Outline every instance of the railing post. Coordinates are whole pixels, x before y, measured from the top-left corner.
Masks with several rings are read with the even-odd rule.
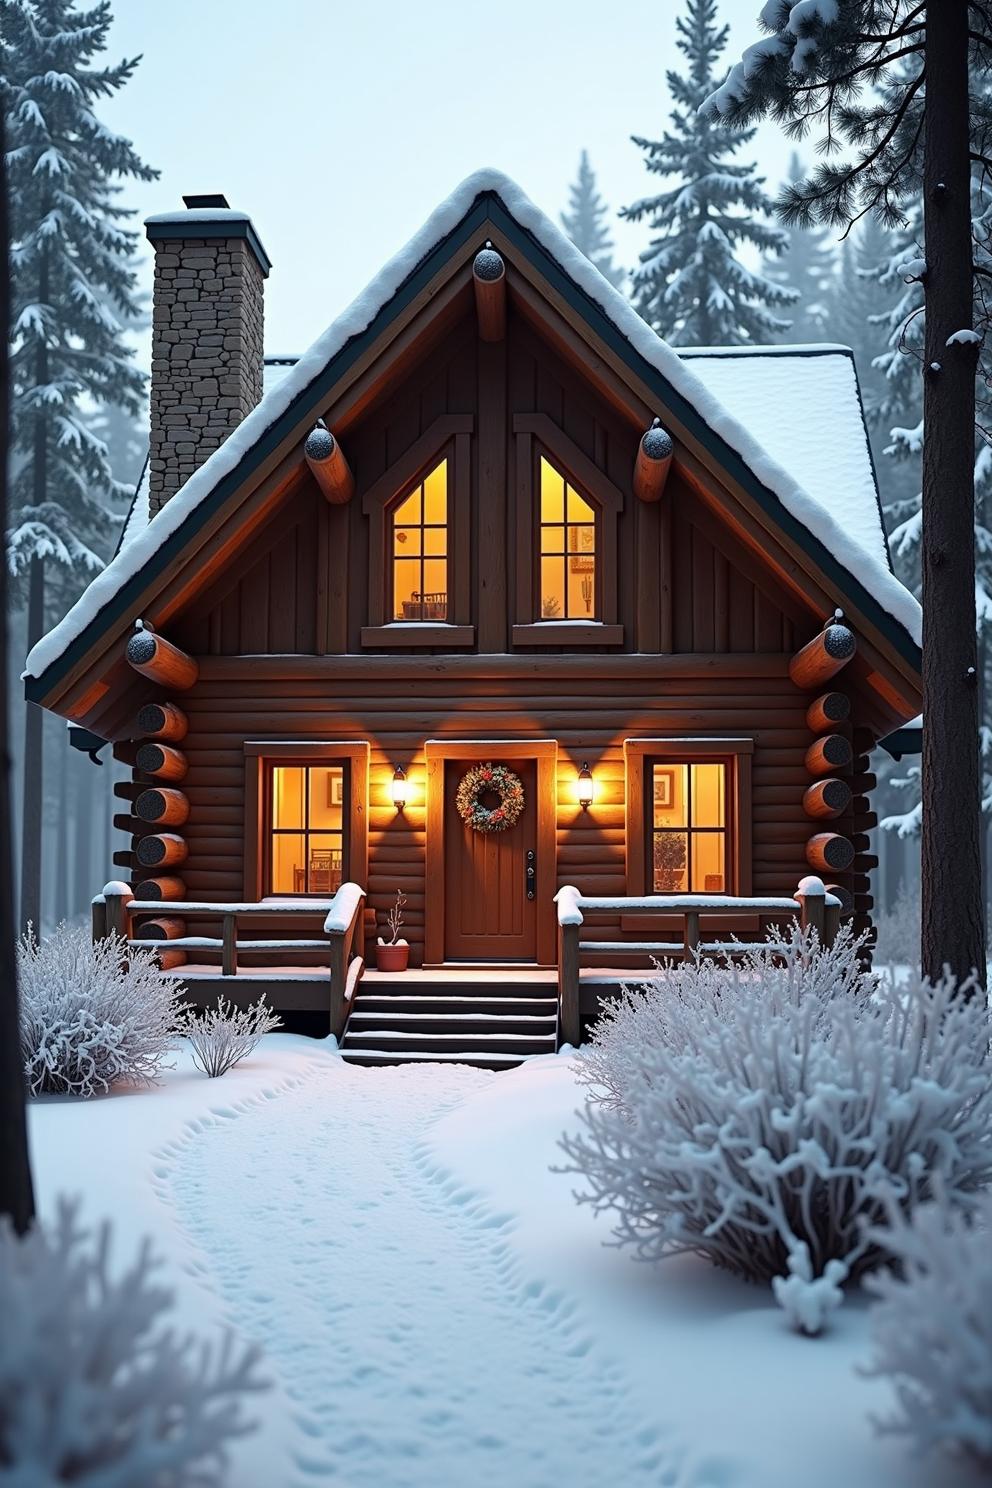
[[[807,876],[800,881],[795,896],[800,908],[800,926],[803,931],[814,930],[821,945],[825,945],[825,889],[822,880],[815,876]]]
[[[559,925],[558,942],[558,972],[560,1019],[560,1042],[578,1047],[581,1037],[580,1004],[579,945],[580,925],[567,923]]]
[[[346,934],[335,930],[330,935],[329,959],[330,963],[330,1034],[339,1039],[343,1031],[347,1015],[346,997],[347,965]]]
[[[227,976],[237,976],[237,915],[231,911],[222,915],[222,975]]]
[[[92,940],[94,944],[106,938],[107,934],[107,923],[106,900],[104,895],[100,894],[93,898],[91,905],[91,928]]]
[[[130,906],[134,899],[130,885],[121,881],[111,881],[103,888],[105,936],[118,936],[126,942],[132,938],[132,918]]]
[[[700,915],[698,911],[687,911],[685,915],[684,938],[684,956],[686,961],[692,959],[700,941]]]
[[[823,945],[827,948],[832,948],[840,927],[841,907],[839,900],[837,902],[825,904],[824,913]]]

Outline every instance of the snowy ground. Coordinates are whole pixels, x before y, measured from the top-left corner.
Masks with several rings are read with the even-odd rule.
[[[685,1258],[653,1271],[602,1245],[609,1227],[572,1203],[570,1178],[551,1174],[558,1136],[581,1099],[567,1059],[549,1057],[507,1074],[433,1065],[371,1071],[349,1067],[325,1044],[277,1034],[223,1081],[207,1081],[183,1057],[161,1087],[83,1104],[57,1099],[32,1105],[32,1147],[41,1206],[49,1213],[58,1191],[83,1191],[92,1218],[111,1213],[124,1255],[142,1233],[153,1233],[176,1287],[182,1320],[202,1331],[225,1321],[262,1344],[274,1386],[261,1408],[260,1432],[238,1453],[230,1488],[272,1488],[334,1480],[350,1488],[461,1488],[465,1485],[698,1488],[977,1488],[978,1476],[944,1462],[913,1463],[898,1442],[874,1436],[867,1417],[888,1409],[889,1389],[856,1373],[869,1356],[865,1307],[846,1303],[829,1338],[808,1340],[791,1335],[768,1296]]]

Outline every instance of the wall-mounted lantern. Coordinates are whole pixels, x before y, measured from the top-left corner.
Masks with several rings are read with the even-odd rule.
[[[402,767],[397,766],[394,772],[391,789],[393,805],[401,812],[407,803],[408,795],[408,782],[406,774]]]
[[[583,762],[577,778],[577,799],[581,808],[588,809],[592,804],[594,797],[594,780],[587,762]]]

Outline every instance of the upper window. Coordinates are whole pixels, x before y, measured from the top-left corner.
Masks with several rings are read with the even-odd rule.
[[[338,764],[271,764],[268,771],[268,854],[265,892],[274,895],[334,895],[344,879],[345,809],[348,767],[346,762]]]
[[[651,761],[649,797],[651,858],[649,867],[653,893],[724,893],[729,889],[730,867],[727,822],[727,767],[724,761],[678,762],[674,760]]]
[[[598,620],[597,581],[597,530],[595,509],[542,453],[539,460],[540,484],[540,620]]]
[[[392,620],[405,622],[446,621],[448,617],[448,459],[444,458],[436,464],[420,483],[397,503],[392,512]]]

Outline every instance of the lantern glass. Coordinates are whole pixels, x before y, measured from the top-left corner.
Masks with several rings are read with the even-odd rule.
[[[408,782],[405,772],[401,767],[397,767],[394,773],[392,784],[392,798],[394,806],[402,810],[408,800]]]
[[[594,784],[592,775],[587,763],[583,763],[577,779],[577,796],[579,805],[585,809],[591,806],[594,796]]]

